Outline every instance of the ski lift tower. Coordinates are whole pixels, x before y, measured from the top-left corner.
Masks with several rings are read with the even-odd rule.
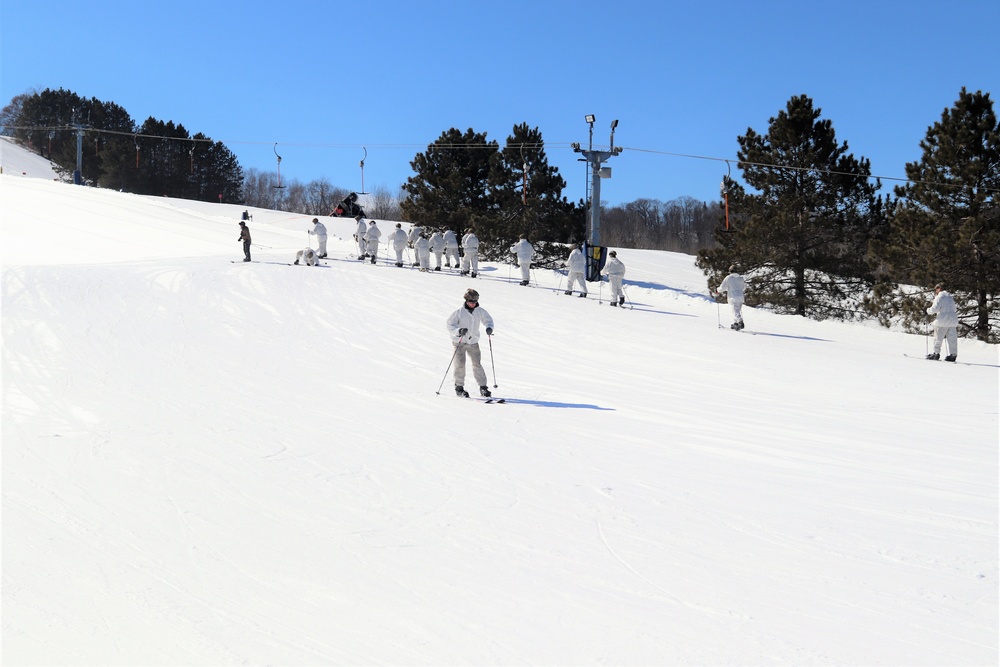
[[[73,112],[73,122],[72,127],[74,127],[76,132],[76,168],[73,174],[73,182],[77,185],[83,185],[84,183],[82,172],[83,153],[82,148],[84,130],[88,128],[76,120],[76,110],[74,107]]]
[[[572,143],[571,147],[577,152],[583,154],[583,160],[588,163],[591,181],[589,204],[590,210],[590,224],[588,245],[595,246],[600,246],[600,178],[611,178],[611,168],[602,167],[603,163],[622,152],[622,147],[614,147],[614,133],[619,121],[615,119],[611,124],[610,146],[608,151],[594,150],[592,142],[593,126],[596,119],[594,115],[589,114],[584,117],[590,128],[590,143],[587,150],[582,149],[579,143]]]

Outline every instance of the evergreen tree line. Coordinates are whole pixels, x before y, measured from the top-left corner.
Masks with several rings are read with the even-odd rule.
[[[1000,216],[996,199],[1000,191],[1000,127],[988,93],[962,91],[954,107],[946,109],[921,140],[922,159],[906,165],[907,183],[894,187],[894,196],[877,194],[882,184],[871,176],[869,160],[850,154],[847,142],[839,143],[831,123],[806,95],[793,97],[762,135],[750,128],[739,139],[738,159],[745,186],[727,178],[724,183],[730,214],[730,232],[716,231],[717,247],[702,250],[696,259],[714,289],[733,264],[748,278],[747,304],[814,318],[854,319],[873,316],[886,326],[898,323],[910,332],[929,333],[932,319],[925,312],[938,281],[955,297],[960,319],[959,334],[994,343],[1000,342]]]
[[[883,325],[901,324],[906,330],[927,333],[930,320],[924,311],[938,281],[956,297],[963,335],[1000,343],[1000,218],[996,199],[1000,188],[1000,129],[989,93],[962,91],[954,106],[945,110],[921,140],[922,159],[906,165],[907,183],[894,187],[894,195],[880,194],[881,182],[872,176],[868,158],[855,157],[807,95],[792,97],[761,134],[751,128],[737,138],[740,181],[724,178],[722,201],[707,203],[684,197],[667,203],[647,198],[602,210],[602,241],[608,245],[698,253],[697,262],[714,290],[732,264],[748,277],[747,304],[818,319],[876,317]],[[242,169],[227,148],[179,125],[150,118],[138,127],[121,107],[61,90],[17,96],[0,114],[5,130],[67,170],[76,168],[76,122],[92,128],[84,134],[83,173],[97,185],[139,193],[238,202],[251,206],[325,216],[350,192],[325,181],[279,183],[276,173]],[[540,131],[523,123],[515,126],[502,147],[475,130],[449,129],[410,162],[413,172],[397,195],[379,187],[369,196],[365,214],[382,219],[402,219],[436,230],[477,231],[484,259],[511,261],[509,248],[523,233],[539,250],[538,266],[555,266],[565,258],[565,243],[586,240],[587,202],[570,202],[562,194],[566,184],[556,168],[549,165]]]
[[[121,106],[94,98],[86,99],[71,91],[46,89],[42,92],[16,96],[0,113],[0,120],[6,132],[68,172],[77,169],[77,125],[83,126],[81,172],[85,181],[101,187],[141,194],[159,195],[205,201],[242,202],[243,173],[235,155],[222,144],[200,133],[192,134],[182,125],[150,117],[138,125]]]
[[[570,202],[562,194],[567,184],[556,168],[549,165],[540,131],[523,123],[514,126],[503,147],[470,128],[464,132],[454,128],[445,132],[422,153],[418,153],[410,164],[414,173],[402,187],[403,197],[400,203],[401,218],[433,230],[454,230],[460,237],[468,229],[474,230],[480,241],[479,256],[491,260],[511,260],[510,247],[524,234],[536,247],[536,266],[551,266],[565,258],[564,242],[584,240],[584,210],[581,205]]]

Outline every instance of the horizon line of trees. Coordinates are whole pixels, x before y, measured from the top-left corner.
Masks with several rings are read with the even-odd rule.
[[[1000,342],[1000,212],[996,198],[1000,192],[1000,128],[989,94],[961,89],[958,100],[930,127],[920,145],[924,153],[919,161],[906,164],[907,183],[894,188],[894,196],[878,194],[882,183],[872,178],[869,160],[851,155],[847,142],[839,142],[831,123],[806,95],[793,96],[761,135],[751,128],[739,138],[739,165],[748,188],[727,178],[723,185],[730,211],[731,232],[716,231],[717,247],[699,251],[697,262],[714,290],[734,264],[747,278],[746,304],[813,318],[851,320],[873,317],[886,327],[898,323],[909,332],[928,334],[933,318],[925,313],[939,281],[955,297],[959,318],[959,335],[994,343]]]
[[[84,181],[99,187],[129,192],[210,201],[242,203],[243,172],[234,154],[220,142],[215,142],[202,133],[191,134],[183,125],[150,117],[138,125],[122,106],[94,98],[84,98],[75,93],[61,89],[18,95],[0,112],[0,121],[6,133],[70,173],[77,170],[77,125],[83,126],[81,170]]]
[[[920,142],[923,158],[906,166],[907,182],[894,188],[894,196],[880,193],[882,182],[872,176],[868,158],[855,157],[807,95],[793,96],[760,134],[752,128],[737,138],[742,184],[726,176],[719,202],[701,202],[686,196],[667,202],[645,198],[613,207],[602,204],[602,237],[607,245],[693,253],[713,290],[734,263],[748,277],[747,304],[817,319],[876,319],[887,327],[899,322],[906,331],[925,333],[931,320],[924,312],[934,284],[942,281],[959,305],[960,335],[1000,343],[1000,211],[1000,130],[989,94],[963,89],[953,107],[946,109]],[[16,97],[0,114],[4,131],[70,171],[76,164],[76,131],[52,131],[84,121],[96,131],[84,136],[84,170],[95,185],[134,192],[232,203],[325,216],[351,191],[319,178],[305,185],[293,179],[280,187],[276,173],[242,168],[230,151],[200,134],[191,136],[183,126],[150,118],[138,127],[120,106],[49,89]],[[540,130],[522,123],[515,126],[503,145],[472,129],[449,129],[410,162],[414,174],[394,193],[382,186],[370,192],[365,214],[382,219],[400,219],[434,229],[476,230],[485,259],[512,261],[509,249],[522,233],[537,246],[541,267],[562,262],[566,243],[586,240],[588,202],[571,202],[562,194],[567,183],[547,159]]]

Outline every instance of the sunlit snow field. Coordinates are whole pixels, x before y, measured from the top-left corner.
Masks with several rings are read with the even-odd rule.
[[[353,221],[329,218],[329,259],[319,268],[286,265],[309,241],[310,216],[251,209],[255,263],[243,264],[237,224],[244,207],[124,194],[54,182],[38,159],[3,141],[2,210],[2,661],[4,665],[545,665],[994,665],[998,663],[998,348],[960,339],[958,364],[922,361],[927,339],[866,325],[820,322],[745,308],[746,332],[731,332],[728,308],[709,299],[705,278],[687,255],[618,248],[626,269],[627,308],[608,308],[608,288],[592,284],[588,300],[562,295],[562,273],[536,270],[531,288],[509,264],[483,263],[480,279],[401,268],[354,260]],[[489,380],[505,406],[457,399],[446,371],[452,353],[444,323],[471,285],[497,323],[494,337],[481,341]]]

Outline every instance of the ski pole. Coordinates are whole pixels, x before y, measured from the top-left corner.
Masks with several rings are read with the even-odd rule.
[[[602,280],[600,281],[599,282],[599,305],[602,305],[603,293],[603,287],[604,281]]]
[[[491,366],[493,374],[494,383],[493,388],[497,388],[495,366],[493,354],[492,341],[492,335],[488,333],[488,338],[490,353],[491,362]]]
[[[459,347],[455,344],[455,349],[452,356],[445,373],[439,386],[439,388],[436,392],[436,394],[440,395],[440,391],[447,377],[455,358],[456,358]]]

